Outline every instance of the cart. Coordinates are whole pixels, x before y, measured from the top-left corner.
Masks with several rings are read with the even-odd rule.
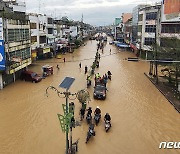
[[[43,75],[45,77],[46,77],[53,74],[53,66],[48,65],[44,65],[43,67],[42,65]]]

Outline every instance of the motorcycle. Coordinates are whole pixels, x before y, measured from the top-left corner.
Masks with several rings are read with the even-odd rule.
[[[92,119],[92,118],[91,114],[87,114],[86,119],[87,123],[90,124]]]
[[[108,132],[108,131],[111,127],[111,124],[109,120],[105,120],[105,131]]]
[[[95,136],[94,125],[95,124],[91,124],[89,127],[89,129],[87,133],[86,144],[92,136]]]
[[[97,126],[100,120],[101,116],[100,114],[95,114],[94,118],[96,126]]]

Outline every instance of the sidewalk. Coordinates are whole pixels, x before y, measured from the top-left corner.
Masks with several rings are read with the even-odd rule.
[[[158,85],[156,84],[154,78],[153,78],[145,73],[144,74],[156,87],[166,98],[174,107],[180,114],[180,98],[179,101],[177,97],[175,97],[175,89],[172,87],[168,86],[163,82],[159,81]]]

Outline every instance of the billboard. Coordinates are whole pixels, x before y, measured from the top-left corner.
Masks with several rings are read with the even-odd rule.
[[[3,37],[3,21],[1,17],[0,20],[0,70],[5,70],[5,51]]]
[[[118,26],[121,22],[121,18],[115,18],[115,26]]]

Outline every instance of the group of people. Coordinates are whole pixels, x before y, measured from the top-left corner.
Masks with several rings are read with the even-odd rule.
[[[106,87],[107,82],[109,78],[109,75],[113,75],[112,74],[109,70],[106,75],[106,72],[101,78],[100,73],[95,74],[95,87],[97,83],[101,83],[102,84]]]
[[[89,109],[81,108],[80,110],[81,122],[84,118],[86,110],[87,111],[87,115],[91,115],[92,113],[93,112],[91,107],[87,108]],[[94,115],[99,115],[101,118],[101,111],[99,106],[97,106],[94,112]],[[109,114],[110,113],[106,113],[104,117],[104,121],[105,120],[111,121],[111,118]]]

